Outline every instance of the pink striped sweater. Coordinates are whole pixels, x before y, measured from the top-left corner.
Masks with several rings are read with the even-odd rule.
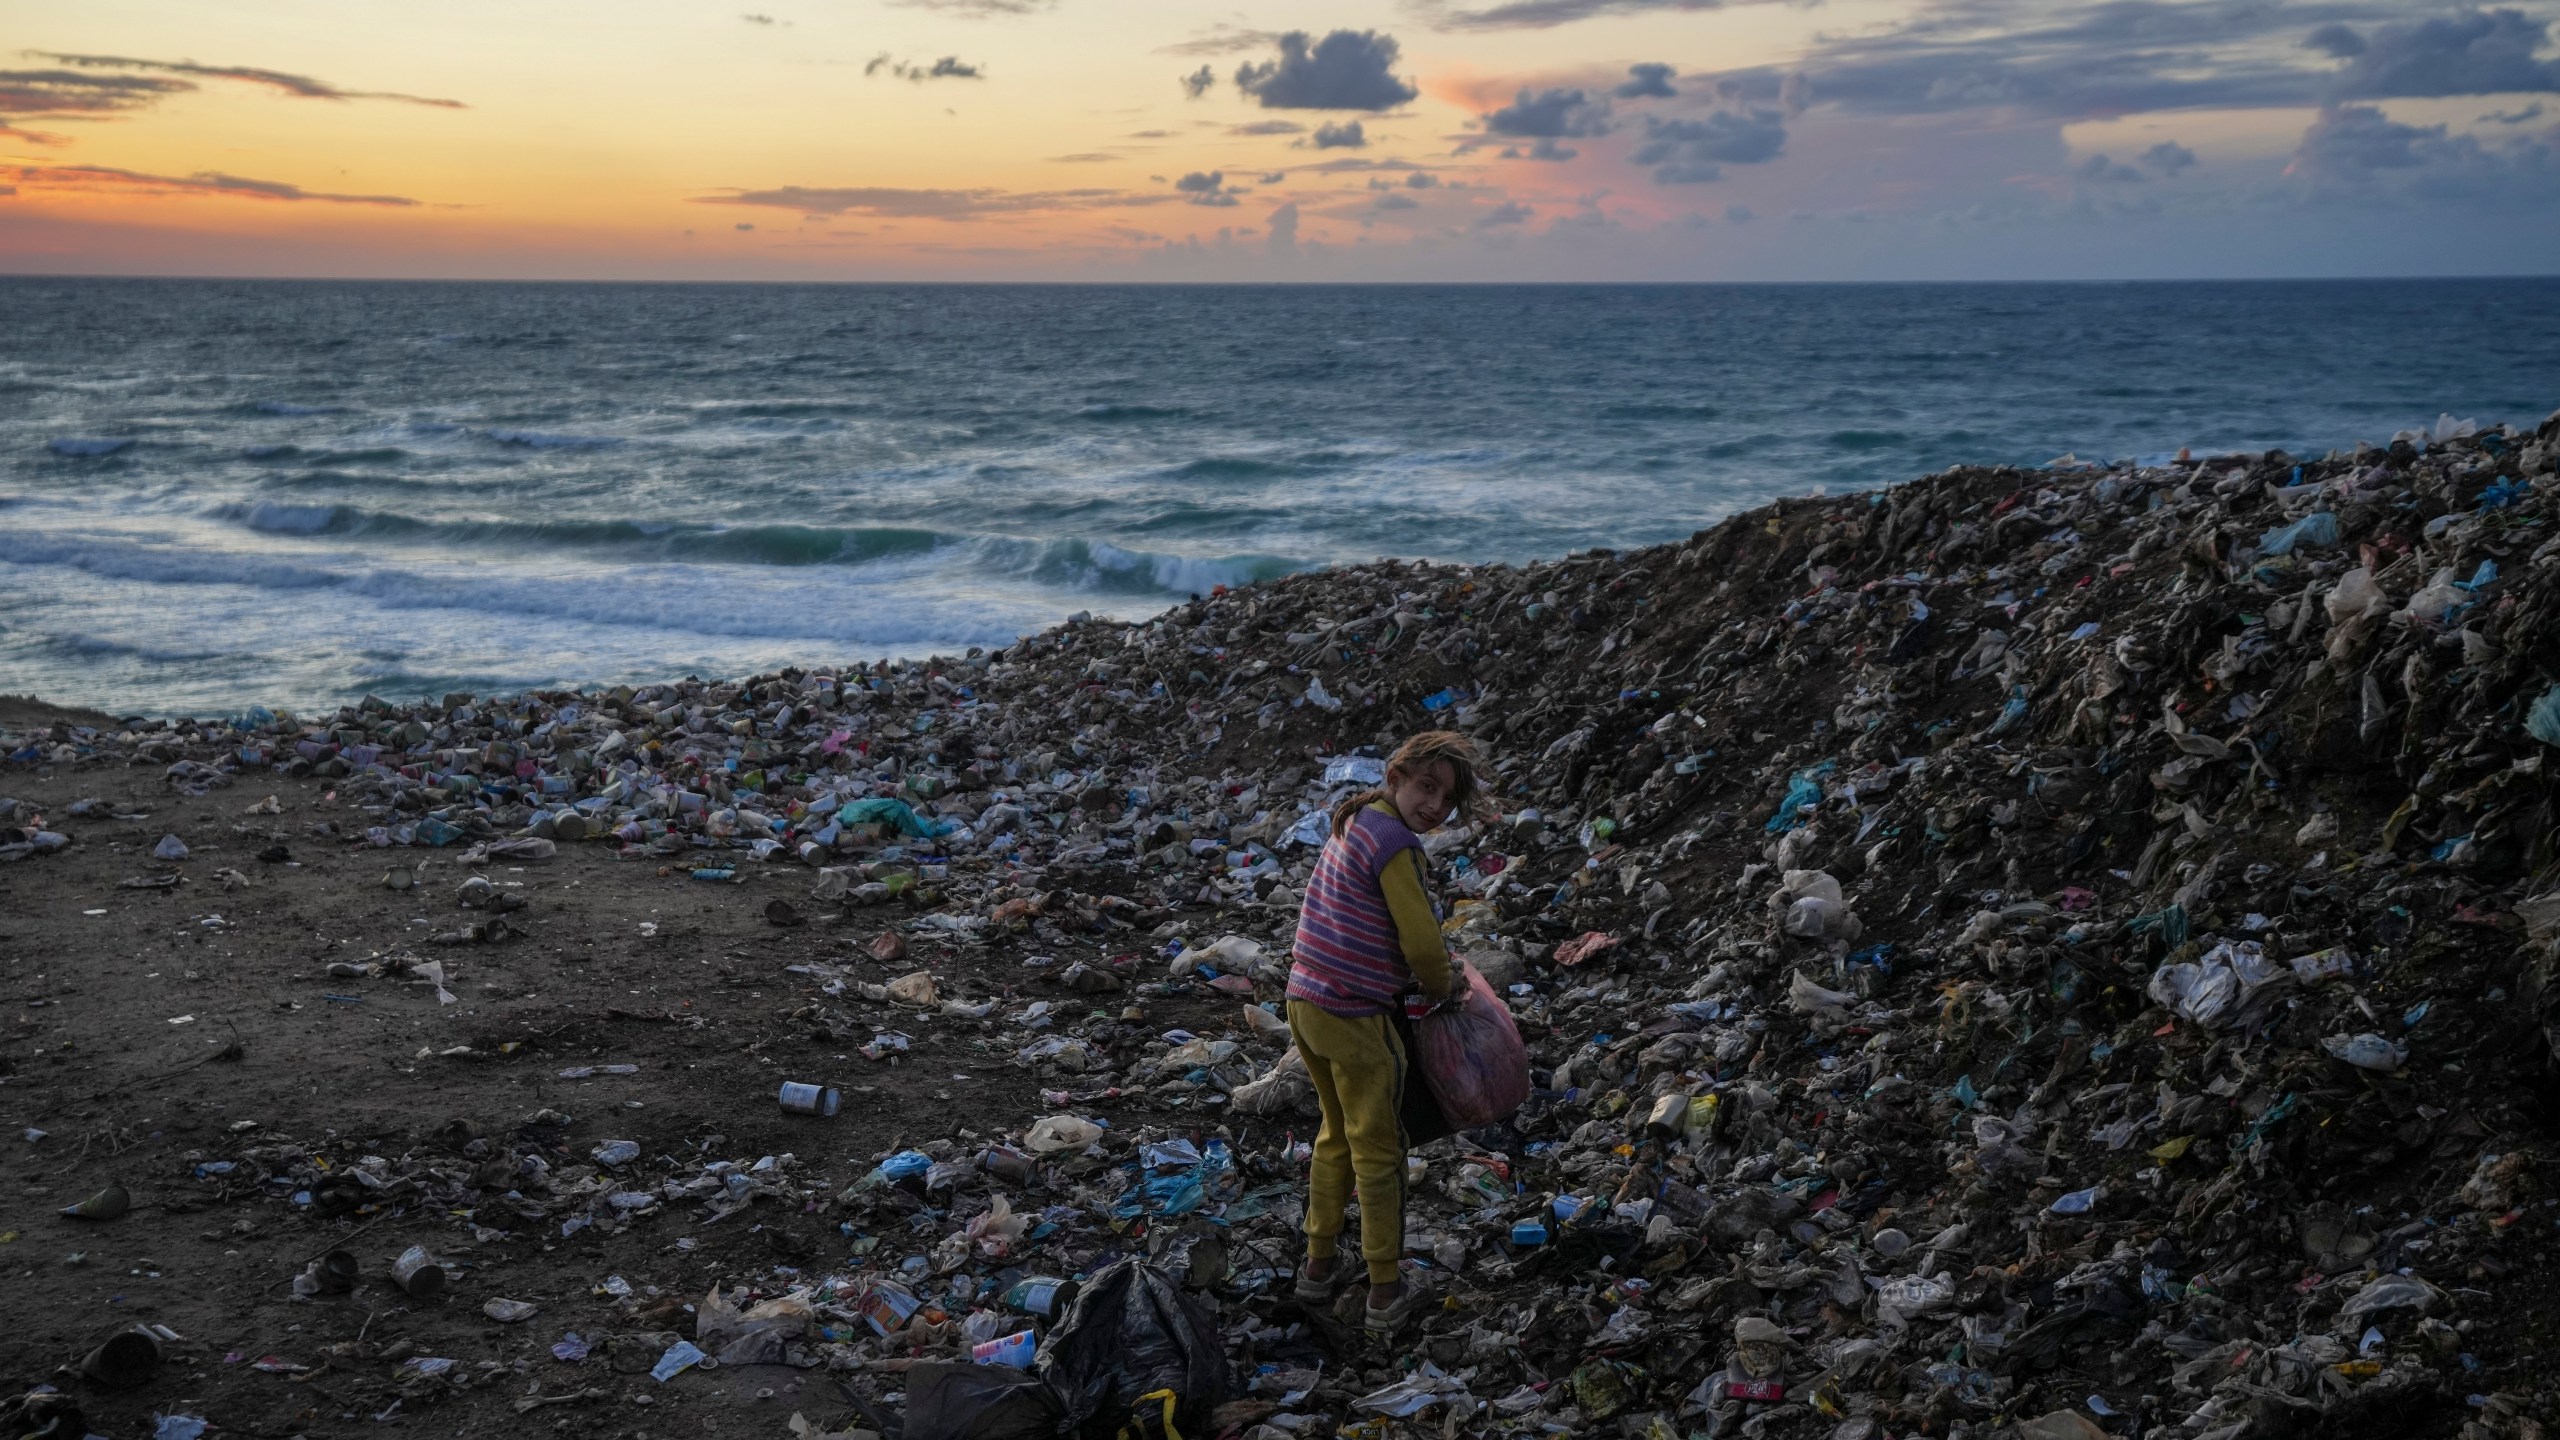
[[[1418,982],[1406,961],[1380,882],[1381,871],[1404,850],[1421,846],[1420,838],[1397,817],[1364,805],[1342,831],[1327,840],[1307,885],[1295,941],[1286,997],[1309,1002],[1335,1015],[1362,1016],[1393,1012]]]

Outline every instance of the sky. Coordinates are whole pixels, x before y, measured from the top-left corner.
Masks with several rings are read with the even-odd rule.
[[[1315,0],[1221,8],[1171,0],[517,0],[0,0],[0,273],[698,280],[1483,281],[2108,279],[2551,273],[2560,257],[2560,0],[2483,7],[2376,0]]]

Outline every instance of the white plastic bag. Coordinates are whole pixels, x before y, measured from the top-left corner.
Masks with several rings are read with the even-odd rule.
[[[2325,605],[2331,624],[2338,624],[2364,614],[2378,605],[2388,606],[2388,598],[2374,579],[2370,568],[2360,566],[2343,574],[2326,597]]]
[[[1025,1146],[1035,1154],[1053,1154],[1071,1150],[1080,1150],[1098,1141],[1105,1132],[1102,1127],[1088,1120],[1072,1116],[1058,1115],[1045,1117],[1033,1124],[1026,1133]]]

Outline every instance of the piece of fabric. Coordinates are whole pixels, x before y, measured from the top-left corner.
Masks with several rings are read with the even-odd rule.
[[[1312,1150],[1304,1228],[1311,1259],[1335,1256],[1355,1183],[1361,1204],[1361,1253],[1373,1285],[1397,1281],[1403,1243],[1404,1181],[1408,1140],[1402,1116],[1407,1074],[1406,1050],[1394,1018],[1383,1013],[1355,1017],[1339,1015],[1309,1001],[1292,999],[1287,1006],[1290,1028],[1317,1094],[1321,1120]]]
[[[1362,807],[1342,830],[1328,839],[1308,883],[1295,940],[1287,995],[1343,1016],[1377,1015],[1400,1009],[1401,996],[1423,983],[1425,976],[1407,957],[1418,956],[1432,970],[1433,994],[1447,994],[1449,979],[1445,948],[1421,888],[1419,839],[1384,802]],[[1388,873],[1398,866],[1408,873],[1393,882],[1399,892],[1409,877],[1413,893],[1397,898],[1410,919],[1391,907]]]

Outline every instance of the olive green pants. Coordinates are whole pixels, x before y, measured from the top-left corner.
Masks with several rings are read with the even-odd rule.
[[[1322,1120],[1313,1147],[1304,1229],[1310,1259],[1334,1257],[1355,1183],[1361,1208],[1361,1251],[1372,1284],[1396,1282],[1404,1241],[1404,1191],[1408,1141],[1403,1115],[1408,1067],[1405,1047],[1392,1016],[1343,1017],[1301,1000],[1286,1004],[1290,1029],[1317,1095]]]

